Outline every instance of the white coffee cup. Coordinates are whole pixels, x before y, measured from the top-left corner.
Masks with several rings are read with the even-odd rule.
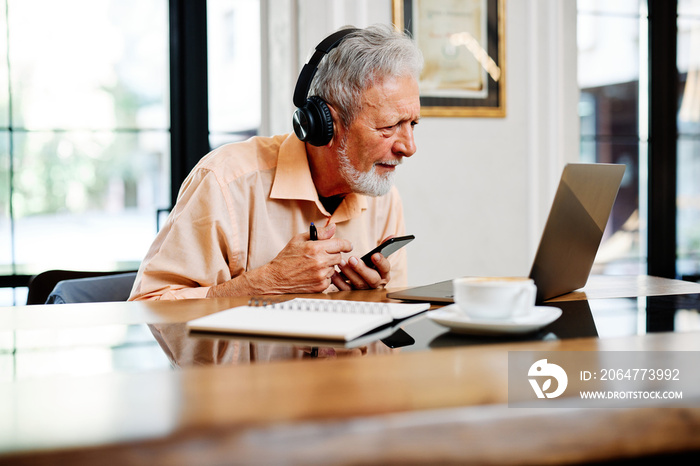
[[[454,300],[458,311],[469,317],[479,319],[508,319],[526,315],[531,311],[535,304],[536,294],[536,287],[532,279],[525,277],[465,277],[453,279]]]

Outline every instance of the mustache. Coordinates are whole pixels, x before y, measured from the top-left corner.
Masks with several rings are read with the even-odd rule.
[[[383,165],[398,166],[402,164],[403,160],[401,159],[391,159],[393,160],[384,161],[380,161],[374,162],[373,166],[374,165],[378,165],[381,164]]]

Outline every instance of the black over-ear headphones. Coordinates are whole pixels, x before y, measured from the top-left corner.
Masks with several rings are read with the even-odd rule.
[[[316,48],[308,63],[303,66],[294,91],[293,102],[296,107],[293,117],[293,127],[295,133],[300,140],[316,146],[326,145],[333,137],[333,123],[330,109],[324,100],[317,96],[307,97],[314,76],[321,59],[334,48],[338,46],[346,36],[359,30],[353,27],[335,32],[323,40]]]

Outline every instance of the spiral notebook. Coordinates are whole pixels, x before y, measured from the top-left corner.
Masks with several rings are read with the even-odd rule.
[[[192,330],[198,331],[231,333],[349,341],[386,325],[391,325],[429,309],[430,303],[385,303],[297,298],[292,300],[263,306],[243,306],[225,310],[187,322],[187,326]]]

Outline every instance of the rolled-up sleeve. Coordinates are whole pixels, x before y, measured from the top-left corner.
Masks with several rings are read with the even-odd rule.
[[[132,291],[130,300],[162,299],[205,298],[211,286],[231,279],[230,261],[237,259],[229,256],[229,251],[237,250],[231,243],[236,237],[229,213],[229,206],[226,195],[214,173],[205,169],[198,169],[191,174],[183,185],[178,202],[161,231],[156,238],[143,262]]]

